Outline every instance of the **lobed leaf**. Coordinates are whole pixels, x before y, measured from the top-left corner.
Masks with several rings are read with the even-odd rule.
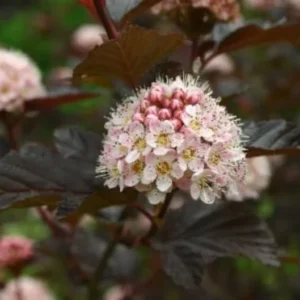
[[[265,264],[278,266],[279,262],[277,258],[277,248],[273,237],[266,223],[258,218],[247,206],[245,203],[225,203],[210,206],[199,201],[191,201],[184,205],[182,209],[168,213],[166,218],[166,222],[159,233],[159,241],[154,247],[161,252],[163,267],[166,273],[173,279],[175,283],[189,289],[193,289],[199,287],[202,277],[203,268],[208,264],[221,257],[231,257],[241,255],[258,260]]]
[[[272,120],[268,121],[257,121],[259,122],[252,121],[246,122],[243,126],[243,132],[248,138],[247,145],[246,143],[247,151],[247,157],[250,157],[266,155],[289,154],[300,154],[300,126],[283,120]]]
[[[281,42],[287,42],[295,44],[298,44],[300,41],[299,33],[300,29],[300,24],[282,24],[267,28],[264,28],[259,25],[253,24],[249,24],[238,28],[232,24],[234,30],[230,33],[226,32],[226,33],[223,37],[219,37],[215,39],[215,48],[211,56],[211,58],[216,56],[222,53],[226,53],[239,50],[250,47],[255,46],[266,44]],[[203,57],[203,53],[207,49],[203,49],[201,44],[199,48],[199,56]]]
[[[58,106],[62,105],[90,99],[99,96],[99,94],[92,93],[88,92],[83,92],[76,89],[68,90],[63,92],[55,93],[49,93],[47,96],[43,97],[36,98],[30,99],[29,100],[25,102],[25,110],[28,111],[37,111],[49,109],[52,109]]]
[[[120,79],[134,87],[140,78],[148,68],[166,56],[171,53],[183,43],[183,36],[179,34],[173,34],[161,35],[155,31],[142,28],[135,26],[130,26],[119,38],[115,39],[96,47],[83,62],[76,67],[74,71],[73,78],[74,82],[78,83],[84,80],[97,82],[103,85],[110,85],[114,79]]]
[[[6,209],[12,207],[23,207],[49,205],[57,204],[57,216],[64,217],[72,213],[72,215],[95,212],[99,209],[115,205],[121,205],[135,200],[136,192],[130,189],[122,193],[117,190],[111,190],[104,187],[102,181],[95,179],[95,168],[97,158],[101,149],[101,137],[93,133],[81,130],[72,129],[60,129],[55,132],[56,145],[59,153],[48,149],[40,145],[32,144],[25,145],[18,153],[13,151],[6,155],[0,162],[0,209]]]

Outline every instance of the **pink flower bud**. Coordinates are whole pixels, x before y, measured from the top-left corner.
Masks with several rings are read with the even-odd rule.
[[[143,112],[149,107],[150,103],[148,100],[144,99],[145,100],[142,100],[140,107],[140,111]]]
[[[199,103],[203,103],[204,99],[204,95],[201,92],[197,91],[190,91],[192,92],[188,92],[185,99],[185,103],[194,105],[195,104]]]
[[[172,98],[180,99],[184,99],[185,95],[185,92],[183,90],[179,89],[175,89],[175,90],[172,95]]]
[[[162,105],[163,103],[163,107],[168,108],[169,108],[171,104],[171,100],[168,98],[166,98],[164,99]]]
[[[167,120],[167,119],[171,118],[172,114],[170,109],[164,108],[162,109],[160,109],[158,113],[158,115],[159,119],[163,120]]]
[[[153,104],[160,102],[163,100],[163,88],[161,86],[157,85],[153,85],[150,90],[148,98],[149,101]]]
[[[148,115],[147,116],[145,120],[145,124],[146,126],[150,126],[151,123],[155,121],[159,120],[157,116],[155,115],[150,114]]]
[[[184,103],[180,100],[175,98],[173,99],[172,100],[171,105],[171,109],[174,110],[182,109],[184,105]]]
[[[147,116],[148,115],[150,114],[154,115],[157,115],[158,113],[158,107],[154,105],[152,105],[148,107],[145,112]]]
[[[175,130],[175,131],[179,131],[182,126],[182,122],[180,120],[176,119],[171,119],[170,121],[172,124]]]
[[[173,117],[180,120],[182,116],[182,110],[179,109],[177,110],[173,113]]]
[[[135,121],[145,122],[144,121],[144,115],[138,112],[134,114],[133,119]]]

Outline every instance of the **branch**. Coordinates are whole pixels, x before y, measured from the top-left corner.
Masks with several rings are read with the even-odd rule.
[[[157,217],[159,221],[163,219],[165,215],[172,200],[175,190],[168,194],[167,194],[166,198],[161,207],[158,213]],[[157,227],[155,222],[153,226],[153,223],[148,233],[147,234],[142,240],[146,240],[155,235],[156,232],[158,228]]]
[[[96,11],[107,33],[108,38],[111,39],[116,39],[118,36],[118,32],[115,27],[111,18],[108,16],[105,5],[105,1],[103,0],[93,0]]]
[[[123,224],[119,226],[119,227],[116,231],[113,238],[109,244],[104,252],[102,257],[98,265],[90,282],[88,293],[88,299],[90,300],[94,300],[99,299],[98,290],[98,285],[99,283],[102,279],[110,258],[114,252],[115,249],[119,241],[119,237],[121,236],[123,229]],[[123,220],[127,213],[127,209],[125,208],[119,218],[119,222]]]

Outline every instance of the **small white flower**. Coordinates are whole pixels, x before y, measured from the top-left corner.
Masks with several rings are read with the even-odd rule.
[[[147,134],[146,138],[147,144],[153,148],[155,155],[164,155],[172,148],[178,147],[183,143],[184,139],[183,134],[179,133],[175,133],[174,127],[170,121],[157,121],[151,123],[149,129],[150,133]]]
[[[212,171],[208,170],[204,170],[198,174],[194,174],[192,177],[191,188],[191,190],[190,190],[192,198],[196,200],[200,199],[204,202],[208,204],[210,204],[214,203],[216,198],[219,198],[220,194],[220,191],[217,186],[216,181],[217,183],[217,178],[216,174]]]
[[[169,151],[166,155],[162,156],[155,156],[153,152],[149,154],[146,159],[146,166],[144,170],[142,179],[142,183],[149,184],[155,181],[157,188],[160,192],[166,192],[173,188],[173,179],[179,179],[183,176],[183,172],[179,166],[178,162],[176,160],[176,155],[174,151]]]

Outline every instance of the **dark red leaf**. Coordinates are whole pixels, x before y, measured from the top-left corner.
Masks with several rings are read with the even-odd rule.
[[[68,104],[76,102],[90,99],[94,97],[99,96],[99,94],[92,93],[86,92],[79,92],[81,93],[76,93],[66,94],[56,95],[45,97],[35,98],[25,103],[25,110],[28,111],[37,111],[41,110],[52,109],[56,107],[61,105]]]

